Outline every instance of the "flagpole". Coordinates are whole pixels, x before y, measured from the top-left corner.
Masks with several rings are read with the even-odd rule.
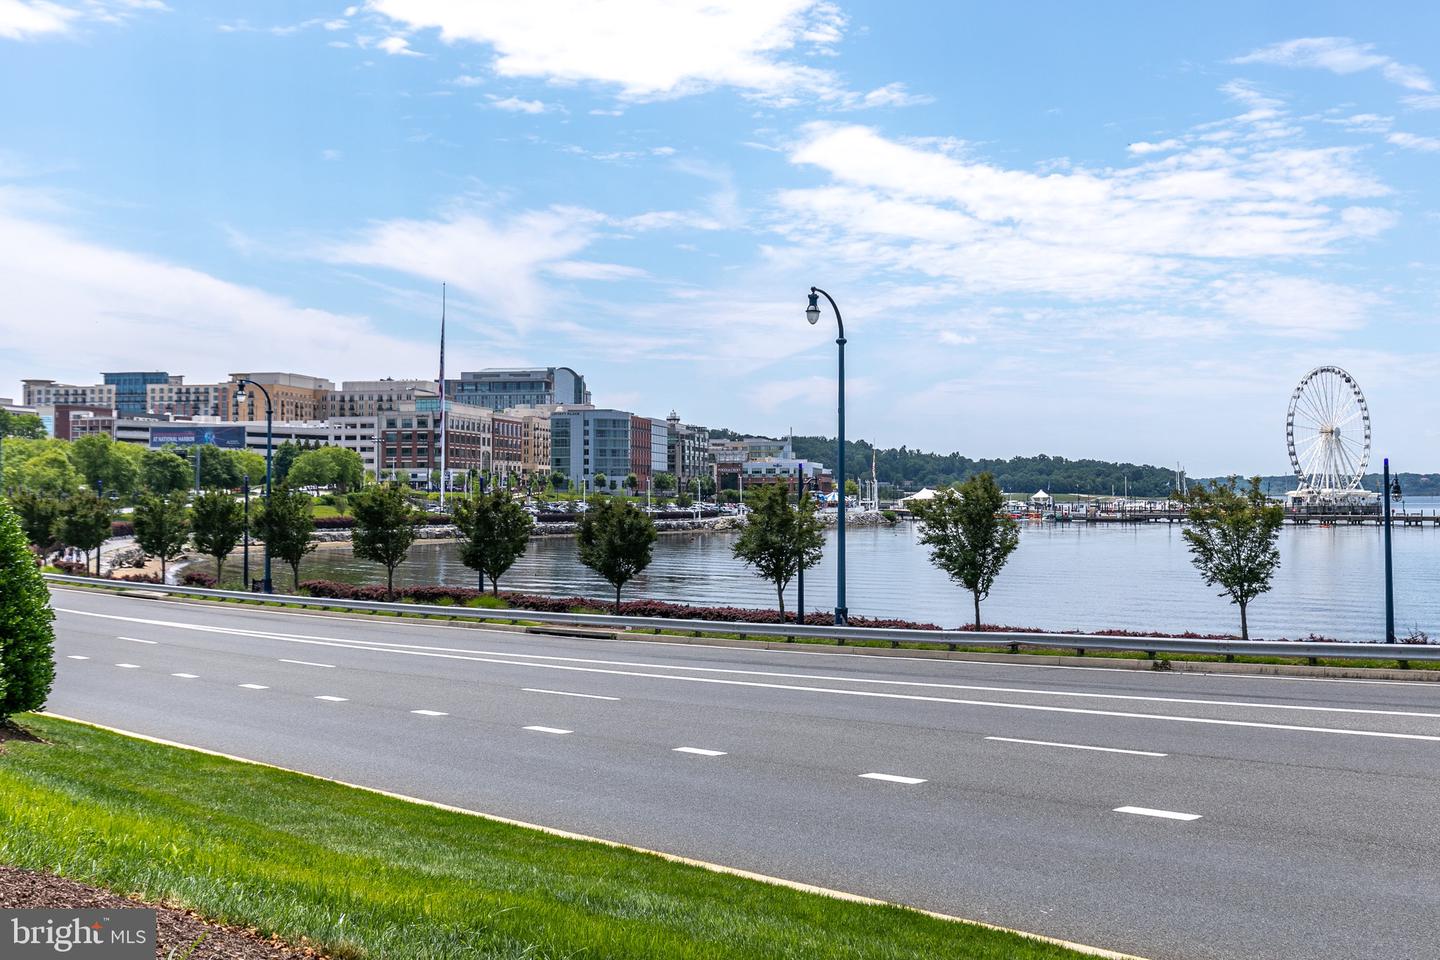
[[[444,354],[445,352],[446,286],[442,281],[442,318],[440,338],[439,388],[440,434],[440,510],[443,514],[445,507],[445,495],[447,484],[447,453],[446,444],[447,421]]]

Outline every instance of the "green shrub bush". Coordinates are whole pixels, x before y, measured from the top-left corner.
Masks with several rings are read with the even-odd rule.
[[[39,709],[44,705],[54,679],[53,618],[48,589],[30,551],[18,517],[5,499],[0,497],[0,722],[15,713]]]

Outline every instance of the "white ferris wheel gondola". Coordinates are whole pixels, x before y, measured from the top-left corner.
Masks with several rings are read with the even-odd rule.
[[[1324,498],[1342,497],[1359,494],[1370,456],[1371,425],[1368,407],[1358,384],[1350,374],[1337,366],[1326,365],[1315,368],[1305,375],[1292,393],[1286,420],[1287,444],[1292,467],[1299,481],[1298,494]]]

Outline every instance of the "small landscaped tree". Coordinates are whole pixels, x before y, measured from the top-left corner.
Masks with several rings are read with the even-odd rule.
[[[354,496],[349,503],[355,520],[352,542],[354,556],[382,564],[387,571],[387,594],[393,598],[393,578],[396,567],[404,561],[415,538],[413,521],[415,512],[408,503],[401,487],[395,484],[385,484],[371,487]]]
[[[663,496],[676,489],[677,485],[677,481],[674,474],[667,472],[661,472],[655,474],[653,478],[653,488],[656,493]]]
[[[161,581],[165,582],[168,572],[168,562],[181,555],[189,535],[189,526],[184,493],[174,493],[164,497],[152,493],[143,495],[137,500],[132,519],[136,543],[147,556],[159,558],[161,562]]]
[[[39,710],[44,704],[54,679],[53,629],[48,590],[29,550],[17,516],[4,498],[0,496],[0,723],[17,712]]]
[[[602,472],[596,472],[592,478],[592,490],[596,492],[605,492],[608,488],[608,477]]]
[[[264,543],[272,558],[288,564],[292,571],[293,590],[299,591],[299,564],[316,546],[312,539],[314,529],[313,500],[304,491],[282,484],[273,488],[268,504],[264,505],[252,523],[254,534]]]
[[[657,535],[651,518],[628,501],[609,499],[589,508],[578,524],[577,539],[579,558],[583,564],[596,572],[615,588],[615,613],[619,613],[622,587],[648,566],[652,557],[652,547]]]
[[[139,451],[134,445],[117,443],[106,434],[94,434],[81,437],[72,442],[67,453],[89,486],[96,491],[126,497],[133,493],[139,480],[138,457],[128,451]]]
[[[624,480],[624,487],[629,490],[632,496],[638,494],[640,483],[638,475],[632,472],[627,474]]]
[[[222,578],[224,561],[240,541],[244,532],[245,519],[243,505],[228,493],[221,491],[208,491],[197,497],[192,507],[191,525],[193,542],[198,551],[215,559],[217,584]]]
[[[756,569],[757,573],[775,585],[781,622],[785,620],[784,591],[797,572],[814,566],[820,559],[823,547],[822,525],[816,516],[813,498],[806,498],[799,506],[792,504],[787,485],[771,484],[757,490],[743,529],[733,548],[733,555]]]
[[[918,538],[930,548],[932,562],[972,593],[974,605],[974,627],[981,627],[980,602],[987,597],[999,572],[1018,545],[1018,526],[1013,518],[1002,512],[1004,498],[992,474],[982,473],[953,488],[944,489],[932,500],[915,502],[914,511],[921,524]]]
[[[99,549],[110,536],[113,513],[109,503],[98,496],[92,490],[85,489],[67,499],[61,506],[58,529],[59,537],[65,544],[84,552],[88,570],[91,551],[96,551],[95,574],[99,575]]]
[[[1262,492],[1260,478],[1252,478],[1247,489],[1241,489],[1233,476],[1227,483],[1213,482],[1209,488],[1196,487],[1187,496],[1189,527],[1182,532],[1192,552],[1192,560],[1208,585],[1221,587],[1220,596],[1227,597],[1240,608],[1241,640],[1249,640],[1247,609],[1252,600],[1270,589],[1270,582],[1281,561],[1276,540],[1284,519],[1283,507],[1268,501]]]
[[[43,551],[55,543],[57,539],[61,504],[59,500],[27,490],[22,490],[10,494],[10,502],[18,518],[26,540]]]
[[[479,589],[483,591],[485,578],[490,578],[493,593],[498,594],[498,580],[527,550],[532,524],[531,517],[519,502],[506,493],[498,491],[469,499],[458,500],[453,518],[460,531],[460,546],[462,563],[476,571],[479,578]]]

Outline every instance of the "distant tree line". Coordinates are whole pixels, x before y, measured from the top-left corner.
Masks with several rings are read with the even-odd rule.
[[[951,485],[988,472],[1003,491],[1026,494],[1042,488],[1052,493],[1105,495],[1123,492],[1127,483],[1131,496],[1166,497],[1174,489],[1175,471],[1167,468],[1090,459],[1073,460],[1056,456],[1041,455],[1006,459],[991,458],[973,459],[957,453],[941,454],[913,450],[907,447],[877,449],[862,440],[846,444],[847,472],[851,477],[869,477],[872,451],[876,454],[876,472],[879,483],[904,490]],[[794,436],[793,446],[797,459],[820,461],[833,470],[836,459],[835,439],[816,436]]]

